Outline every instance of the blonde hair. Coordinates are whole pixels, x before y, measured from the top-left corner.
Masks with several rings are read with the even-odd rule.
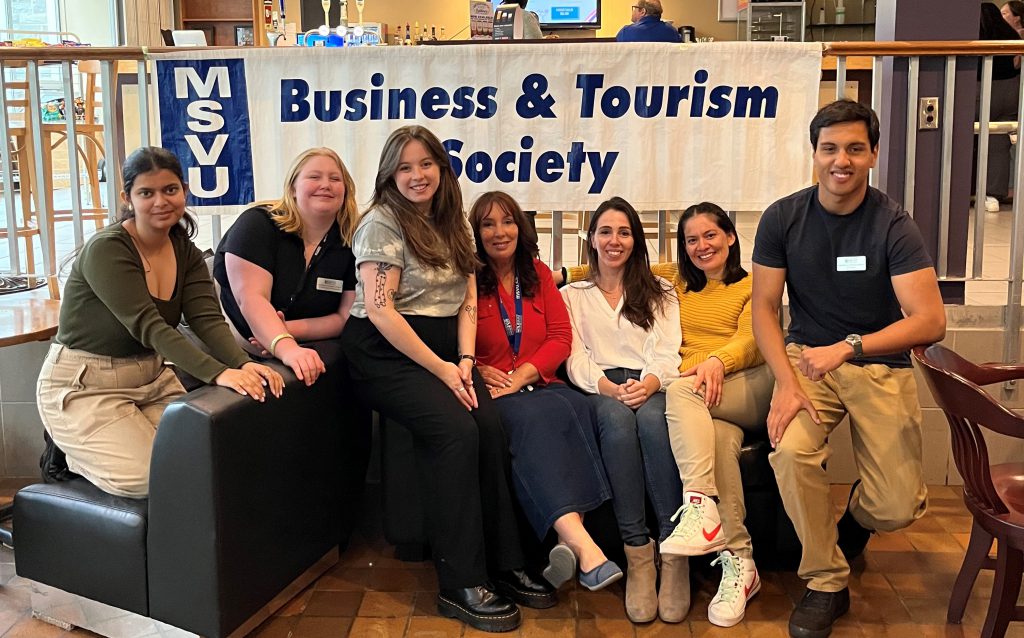
[[[301,235],[303,225],[294,193],[296,180],[305,164],[314,157],[326,157],[335,162],[341,172],[345,189],[345,193],[342,205],[337,214],[340,231],[345,243],[351,246],[359,218],[359,214],[355,196],[355,184],[347,168],[337,153],[328,147],[315,147],[302,152],[293,162],[286,175],[282,197],[278,200],[256,203],[266,207],[271,218],[282,231]]]

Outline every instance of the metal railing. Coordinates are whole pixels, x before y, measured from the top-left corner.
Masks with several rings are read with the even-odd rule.
[[[942,165],[939,189],[937,272],[943,281],[1006,281],[1008,286],[1006,360],[1018,359],[1022,273],[1024,269],[1024,225],[1021,221],[1021,198],[1014,198],[1009,270],[1004,277],[983,277],[985,254],[985,214],[976,214],[973,226],[972,260],[966,277],[950,276],[948,258],[950,244],[959,241],[966,249],[968,236],[950,236],[952,171],[951,164],[954,114],[958,108],[974,108],[973,104],[955,104],[953,79],[958,57],[982,58],[982,74],[978,134],[977,191],[982,202],[987,171],[987,151],[990,134],[1006,134],[1023,126],[1024,108],[1019,109],[1017,122],[989,123],[993,55],[1024,55],[1024,42],[860,42],[823,44],[823,57],[835,59],[837,95],[842,95],[853,67],[865,68],[865,64],[850,64],[851,58],[871,58],[872,105],[882,120],[905,117],[906,134],[901,153],[905,159],[904,192],[892,193],[912,215],[915,211],[917,122],[921,58],[945,57],[946,78],[942,93]],[[0,74],[6,85],[0,93],[0,136],[9,141],[16,134],[35,140],[43,140],[44,126],[52,133],[54,124],[41,121],[40,69],[59,66],[65,104],[73,105],[76,95],[75,70],[78,60],[99,60],[102,103],[102,132],[107,178],[104,191],[109,220],[114,219],[119,190],[120,159],[123,155],[124,119],[119,112],[133,106],[121,104],[119,86],[128,78],[138,87],[139,130],[130,132],[146,145],[153,139],[150,119],[152,90],[146,53],[167,52],[175,49],[89,48],[0,49]],[[50,252],[53,210],[47,210],[44,190],[52,187],[52,168],[43,164],[47,159],[37,142],[31,152],[30,167],[34,184],[30,210],[22,210],[15,195],[11,147],[8,142],[0,155],[6,228],[0,226],[10,258],[8,270],[18,274],[33,268],[21,259],[18,234],[24,225],[39,234],[44,275],[54,274],[58,256]],[[883,98],[882,69],[885,61],[906,58],[906,111],[889,113]],[[83,242],[81,159],[76,143],[67,143],[71,218],[76,246]],[[550,211],[549,262],[561,266],[567,211]],[[656,236],[659,259],[671,259],[671,221],[678,211],[657,211],[657,223],[651,223],[651,234]],[[15,122],[17,94],[15,75],[23,74],[23,122]],[[78,139],[75,118],[70,116],[61,123],[68,141]],[[1017,154],[1016,185],[1024,184],[1024,165]],[[215,245],[220,236],[220,218],[212,218],[212,241]],[[872,171],[871,184],[878,185],[878,171]]]

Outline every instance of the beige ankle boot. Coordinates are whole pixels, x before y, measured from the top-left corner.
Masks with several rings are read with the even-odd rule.
[[[689,556],[661,554],[661,580],[658,595],[658,613],[661,620],[667,623],[677,623],[683,621],[687,615],[691,604],[691,596],[689,572]]]
[[[624,546],[628,566],[627,573],[625,604],[627,616],[633,623],[642,623],[654,620],[658,612],[658,601],[656,589],[657,570],[655,564],[655,544],[653,540],[649,540],[647,544],[642,546]]]

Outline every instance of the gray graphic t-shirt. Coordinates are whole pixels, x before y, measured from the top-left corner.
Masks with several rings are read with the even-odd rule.
[[[468,278],[453,271],[449,268],[435,269],[424,267],[406,245],[402,231],[392,212],[383,208],[373,208],[363,216],[354,237],[353,246],[357,271],[356,298],[350,312],[355,317],[366,318],[366,285],[359,267],[363,262],[378,262],[390,264],[402,269],[399,286],[394,301],[395,308],[400,314],[436,317],[448,317],[456,315],[465,297]],[[374,280],[368,282],[371,298]]]

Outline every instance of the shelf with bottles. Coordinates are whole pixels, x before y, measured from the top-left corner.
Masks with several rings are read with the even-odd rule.
[[[781,38],[791,41],[803,41],[806,30],[806,6],[804,1],[786,1],[782,2],[750,2],[738,8],[737,17],[737,28],[746,30],[737,34],[739,38],[751,41],[768,41]]]

